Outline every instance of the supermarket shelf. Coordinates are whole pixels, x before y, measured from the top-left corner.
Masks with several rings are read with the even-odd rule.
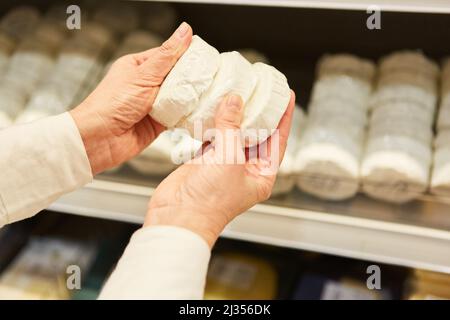
[[[312,251],[378,262],[450,273],[450,215],[447,204],[441,206],[433,200],[427,203],[426,199],[408,213],[403,210],[394,211],[378,208],[366,198],[353,201],[349,204],[336,205],[336,210],[322,201],[315,201],[323,207],[314,207],[314,200],[302,199],[305,205],[302,209],[289,204],[294,200],[288,198],[279,200],[283,206],[274,201],[257,205],[231,223],[222,234],[226,237]],[[149,199],[157,183],[140,184],[135,182],[106,177],[96,181],[82,189],[64,196],[48,209],[67,213],[135,223],[142,223]],[[301,194],[292,195],[297,201]],[[365,207],[375,211],[364,211]]]
[[[290,7],[325,9],[354,10],[362,10],[366,11],[369,7],[374,5],[379,7],[382,11],[401,12],[445,13],[450,13],[450,3],[446,0],[429,0],[425,1],[421,0],[170,0],[166,2],[202,3],[219,4],[246,5],[265,6]],[[140,1],[153,1],[151,0],[137,0]]]

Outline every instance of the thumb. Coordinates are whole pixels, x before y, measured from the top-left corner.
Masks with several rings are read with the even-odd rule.
[[[140,65],[142,72],[160,84],[164,79],[176,63],[178,59],[182,56],[189,46],[192,39],[192,29],[188,23],[183,22],[171,36],[171,37],[164,42],[161,46],[143,52],[138,54],[137,60],[144,61]]]
[[[240,129],[241,122],[243,117],[243,102],[240,96],[234,94],[230,94],[222,100],[216,112],[215,121],[215,138],[214,143],[217,156],[226,163],[230,163],[227,161],[243,161],[242,164],[245,163],[245,154],[243,148],[242,139]]]

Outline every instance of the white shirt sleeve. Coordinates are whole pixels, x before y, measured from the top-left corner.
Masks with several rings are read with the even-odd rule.
[[[69,113],[65,113],[28,124],[15,126],[0,131],[0,226],[31,217],[38,212],[46,208],[63,194],[70,192],[84,185],[92,180],[91,167],[79,131]]]
[[[29,124],[11,127],[0,131],[0,226],[30,217],[48,206],[63,194],[73,191],[92,180],[91,169],[80,134],[70,114],[66,113]],[[210,250],[207,244],[201,237],[186,229],[167,226],[145,227],[134,234],[125,252],[103,290],[100,299],[166,299],[202,299],[208,263],[210,256]]]
[[[186,229],[168,226],[156,226],[152,227],[145,227],[135,232],[116,268],[105,285],[98,299],[203,299],[204,290],[208,265],[210,257],[210,249],[205,240],[198,235]]]

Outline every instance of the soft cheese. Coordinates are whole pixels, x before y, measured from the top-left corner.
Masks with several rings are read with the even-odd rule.
[[[290,99],[290,89],[288,85],[286,77],[274,67],[261,63],[254,63],[253,69],[258,79],[255,89],[252,96],[245,106],[244,119],[241,126],[247,139],[247,145],[253,145],[258,144],[264,141],[272,134],[272,130],[277,128],[279,122],[285,111]]]
[[[219,68],[220,58],[219,52],[213,47],[208,44],[195,34],[189,47],[173,68],[164,81],[156,98],[150,114],[156,121],[169,128],[173,127],[184,117],[188,116],[196,107],[199,103],[200,97],[205,91],[209,89]]]
[[[179,126],[187,129],[193,137],[199,140],[209,140],[204,135],[205,131],[214,127],[214,119],[217,107],[225,96],[231,93],[238,94],[242,99],[245,105],[253,92],[258,78],[251,64],[237,52],[233,51],[220,54],[220,67],[209,89],[201,97],[197,107]],[[201,127],[202,130],[195,129]]]

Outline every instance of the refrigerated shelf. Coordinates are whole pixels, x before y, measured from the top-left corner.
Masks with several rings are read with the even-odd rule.
[[[362,195],[344,202],[325,202],[295,191],[287,196],[276,197],[262,204],[258,204],[236,219],[223,231],[223,237],[250,241],[372,261],[442,272],[450,273],[450,213],[447,199],[425,196],[418,200],[404,205],[393,205],[372,200]],[[105,175],[83,188],[62,197],[48,209],[54,211],[139,224],[143,222],[149,200],[159,181],[158,179],[143,179],[129,169],[125,175]]]
[[[170,0],[165,2],[195,3],[214,4],[247,5],[258,6],[288,7],[322,9],[353,10],[361,10],[366,11],[369,7],[376,6],[382,11],[397,12],[441,13],[450,13],[450,3],[446,0],[430,0],[426,1],[418,0]],[[136,0],[139,1],[154,1],[152,0]]]
[[[268,54],[270,61],[287,75],[293,88],[299,90],[298,99],[301,104],[306,105],[314,74],[315,61],[324,53],[346,51],[375,59],[393,50],[419,47],[438,60],[450,49],[446,38],[448,20],[445,15],[395,14],[383,14],[383,30],[369,31],[365,26],[366,9],[370,5],[378,5],[382,11],[429,13],[450,13],[450,3],[446,0],[421,1],[417,0],[340,0],[303,1],[299,0],[175,0],[180,16],[192,23],[196,31],[221,50],[226,50],[249,46]],[[344,202],[330,202],[318,200],[303,193],[296,191],[288,195],[271,199],[265,203],[256,205],[231,223],[223,232],[224,237],[251,241],[336,255],[441,272],[450,273],[450,200],[427,195],[406,205],[394,205],[372,200],[362,195]],[[86,187],[62,197],[49,208],[55,211],[139,224],[143,222],[149,200],[160,180],[144,178],[126,168],[117,174],[103,175]],[[285,8],[331,9],[356,10],[360,11],[306,10]],[[260,7],[215,6],[211,4],[255,5]],[[233,24],[223,24],[230,16],[234,17]],[[192,5],[188,3],[207,3],[212,5]],[[284,30],[295,30],[295,37]]]

